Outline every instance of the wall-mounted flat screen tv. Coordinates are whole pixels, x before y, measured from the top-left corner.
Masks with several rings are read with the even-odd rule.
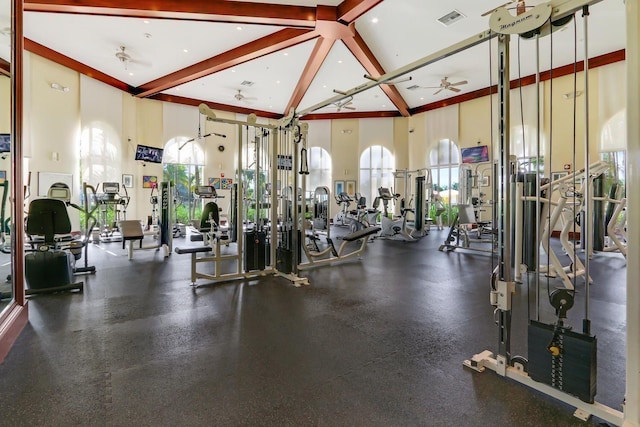
[[[161,148],[152,147],[138,144],[136,149],[135,160],[155,163],[162,163],[163,149]]]
[[[6,133],[0,133],[0,153],[3,153],[10,152],[10,143],[11,139],[10,134]]]
[[[480,146],[464,148],[461,149],[462,159],[462,163],[480,163],[489,161],[489,157],[488,146]]]

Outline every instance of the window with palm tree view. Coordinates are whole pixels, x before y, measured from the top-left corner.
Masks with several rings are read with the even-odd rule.
[[[184,144],[191,138],[185,137],[175,137],[168,141],[164,148],[163,163],[163,181],[171,181],[174,185],[174,205],[176,221],[187,225],[192,220],[200,217],[202,209],[202,201],[195,197],[194,192],[196,186],[203,185],[203,172],[205,160],[204,152],[200,144],[195,140]]]

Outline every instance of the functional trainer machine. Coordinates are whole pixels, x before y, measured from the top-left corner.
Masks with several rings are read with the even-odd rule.
[[[588,27],[589,5],[597,1],[575,1],[563,2],[558,5],[552,2],[541,4],[514,18],[503,6],[492,13],[490,24],[498,39],[498,84],[500,156],[496,176],[499,180],[496,191],[499,251],[498,262],[491,279],[490,301],[494,307],[499,339],[497,355],[487,349],[464,361],[464,366],[480,372],[489,369],[502,376],[512,379],[562,401],[576,408],[574,415],[584,420],[594,415],[610,423],[621,426],[624,418],[621,412],[595,402],[597,338],[592,334],[589,316],[589,283],[584,284],[585,310],[581,332],[574,330],[565,323],[568,311],[574,304],[575,291],[568,289],[557,289],[548,295],[551,306],[555,309],[556,321],[551,324],[540,322],[539,303],[534,318],[529,320],[528,333],[528,358],[511,355],[512,294],[517,291],[512,268],[512,250],[513,246],[512,223],[512,188],[515,162],[510,153],[509,72],[509,43],[511,34],[535,39],[538,49],[538,38],[571,21],[577,11],[583,11],[585,58],[589,58],[588,43]],[[593,176],[589,159],[589,135],[588,64],[585,64],[585,142],[585,177]],[[535,179],[536,189],[534,193],[538,199],[537,214],[540,219],[540,179]],[[585,203],[583,213],[588,224],[592,215],[590,203]],[[583,197],[587,202],[590,198],[591,186],[585,184]],[[536,302],[539,302],[539,274],[536,272]],[[589,270],[589,255],[585,259],[585,275]],[[585,248],[589,248],[590,233],[586,233]],[[572,260],[578,259],[574,252]],[[536,82],[540,82],[538,71]],[[541,144],[538,139],[538,153]]]
[[[177,254],[191,254],[191,283],[195,288],[197,279],[204,279],[215,282],[254,277],[272,274],[286,278],[297,286],[308,284],[308,280],[298,275],[303,240],[301,233],[302,206],[304,190],[304,181],[298,177],[309,173],[306,167],[306,138],[308,125],[299,123],[292,112],[274,125],[258,123],[255,114],[249,115],[246,121],[219,118],[207,105],[201,104],[198,111],[211,121],[236,126],[238,138],[238,153],[237,174],[231,197],[232,214],[230,220],[230,236],[225,240],[223,233],[213,227],[208,233],[208,245],[193,247],[175,248]],[[197,270],[200,263],[209,266],[207,272]]]

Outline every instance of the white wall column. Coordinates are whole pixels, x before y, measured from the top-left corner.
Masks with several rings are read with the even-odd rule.
[[[640,426],[640,269],[640,120],[640,79],[638,75],[640,68],[640,7],[637,0],[626,0],[626,24],[627,28],[626,49],[627,77],[627,187],[628,209],[627,219],[629,240],[628,244],[627,267],[627,295],[626,302],[627,312],[626,325],[627,329],[626,338],[626,390],[625,427],[635,427]]]

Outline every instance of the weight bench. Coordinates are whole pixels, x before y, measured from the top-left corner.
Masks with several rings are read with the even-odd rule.
[[[118,222],[118,226],[122,237],[122,248],[125,249],[126,242],[128,242],[128,259],[133,259],[133,250],[154,249],[158,250],[161,246],[159,238],[158,243],[151,245],[143,246],[143,240],[145,236],[141,221],[137,220],[123,220]],[[134,242],[139,241],[139,247],[134,249]],[[165,256],[168,256],[167,251],[165,251]]]
[[[178,254],[191,254],[191,282],[192,286],[196,287],[196,279],[201,278],[216,281],[252,277],[252,274],[246,273],[242,273],[242,257],[237,254],[221,254],[221,244],[226,246],[228,241],[227,236],[217,236],[209,240],[209,245],[183,248],[176,247],[174,251]],[[198,272],[196,268],[198,263],[213,263],[214,273],[206,273]],[[227,273],[222,273],[222,262],[231,260],[235,260],[235,272]],[[210,245],[215,242],[215,246]],[[229,267],[227,263],[225,267]]]
[[[299,269],[311,268],[316,266],[323,265],[356,257],[360,257],[366,248],[370,236],[374,235],[380,231],[381,227],[366,227],[342,237],[342,242],[339,248],[336,249],[332,239],[327,238],[328,247],[321,251],[312,250],[305,245],[303,246],[308,262],[299,264]],[[346,253],[346,248],[350,242],[355,242],[360,240],[360,245],[356,250]],[[313,239],[315,237],[309,237]]]

